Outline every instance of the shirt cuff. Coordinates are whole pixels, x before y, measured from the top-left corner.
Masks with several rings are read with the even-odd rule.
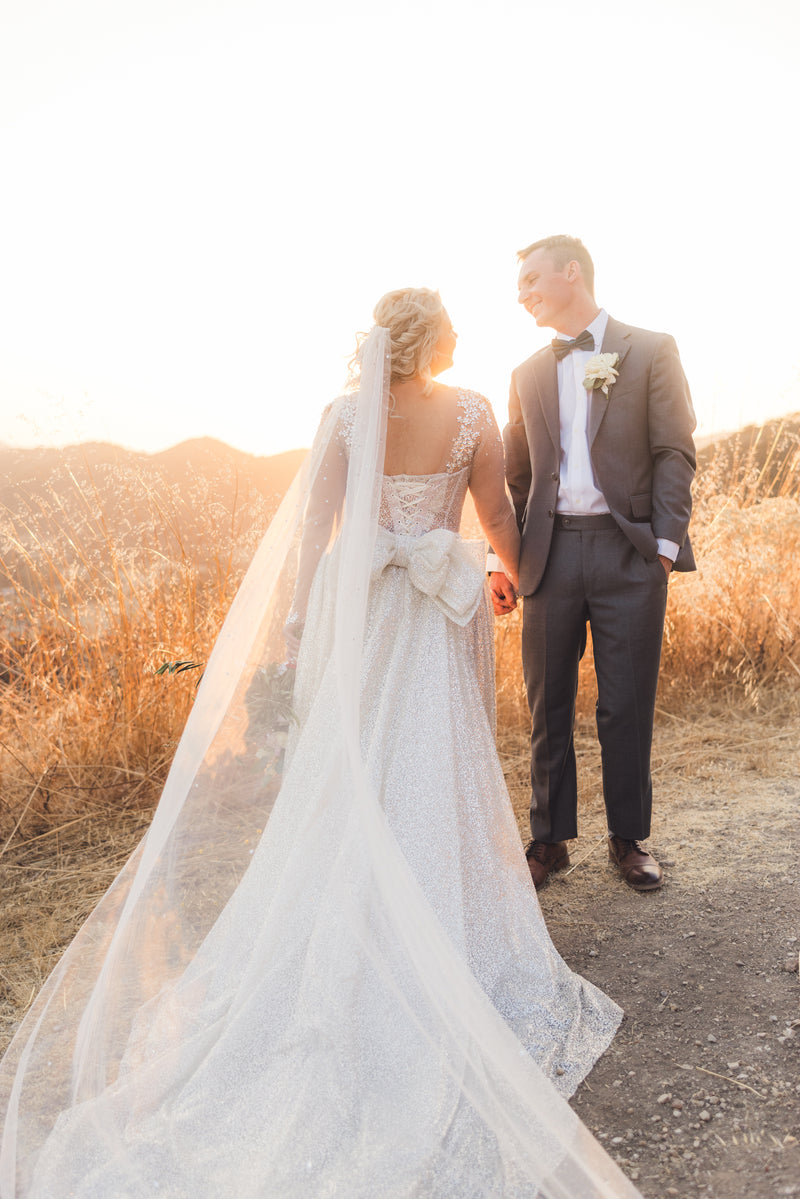
[[[658,555],[664,556],[674,563],[678,555],[680,548],[678,544],[663,538],[657,538],[657,549]]]
[[[489,552],[486,557],[486,569],[487,573],[496,572],[506,573],[504,567],[499,557],[495,553]]]

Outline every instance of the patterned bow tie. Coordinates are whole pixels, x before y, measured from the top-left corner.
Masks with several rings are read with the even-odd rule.
[[[560,360],[572,351],[576,349],[581,349],[594,350],[594,337],[588,330],[584,330],[579,336],[572,340],[566,340],[558,338],[554,339],[551,343],[556,359]]]

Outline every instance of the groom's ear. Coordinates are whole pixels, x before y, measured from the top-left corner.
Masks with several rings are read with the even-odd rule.
[[[576,260],[572,260],[566,264],[565,272],[565,276],[569,284],[578,285],[582,286],[587,293],[593,298],[593,292],[587,281],[580,263]]]

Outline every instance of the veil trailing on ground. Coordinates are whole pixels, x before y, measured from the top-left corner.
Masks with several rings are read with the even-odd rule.
[[[0,1098],[5,1110],[0,1166],[0,1196],[153,1195],[152,1178],[165,1179],[162,1194],[263,1196],[494,1195],[574,1199],[637,1194],[514,1037],[438,921],[389,826],[362,733],[365,628],[378,533],[390,369],[388,333],[376,328],[361,346],[360,390],[327,408],[312,450],[264,538],[216,642],[148,834],[48,979],[0,1067]],[[301,642],[296,685],[286,637],[302,624],[312,578],[325,592],[313,653]],[[225,1061],[242,1063],[231,1047],[239,1036],[250,1038],[250,1062],[227,1079]],[[370,1017],[343,1031],[336,1004],[369,1008]],[[329,845],[329,872],[320,874],[310,846]],[[391,1071],[373,1079],[370,1062],[391,1062]],[[345,408],[350,450],[345,457],[340,436]],[[335,1147],[325,1145],[336,1114]]]

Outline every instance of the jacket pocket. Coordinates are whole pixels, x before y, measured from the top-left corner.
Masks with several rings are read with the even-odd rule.
[[[640,493],[630,496],[630,503],[633,520],[649,520],[652,512],[652,500],[650,491],[645,493]]]

